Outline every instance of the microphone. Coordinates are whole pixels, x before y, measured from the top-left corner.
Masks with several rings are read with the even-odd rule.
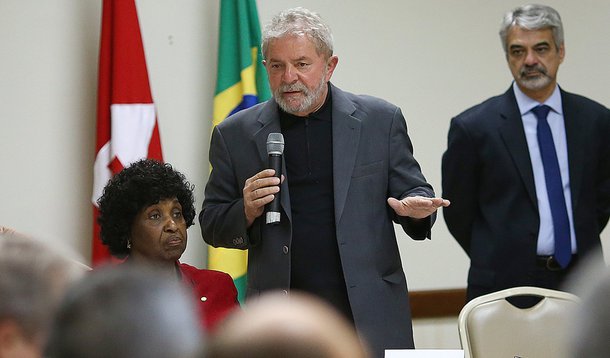
[[[275,177],[276,177],[281,179],[282,163],[282,158],[284,147],[284,139],[282,133],[269,133],[266,145],[267,147],[269,169],[275,169]],[[278,224],[280,221],[280,192],[275,194],[273,201],[266,205],[266,224]]]

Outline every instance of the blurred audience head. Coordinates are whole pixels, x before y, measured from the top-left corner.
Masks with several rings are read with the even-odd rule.
[[[185,358],[200,357],[203,344],[203,339],[192,297],[179,282],[161,277],[152,271],[140,268],[120,265],[97,270],[69,290],[58,310],[50,336],[46,352],[48,358],[70,357],[75,358],[164,358],[168,357]]]
[[[20,233],[9,227],[1,226],[0,227],[0,238],[2,239],[10,237],[25,237],[27,236]]]
[[[570,349],[570,357],[576,357],[599,358],[608,357],[610,350],[610,309],[610,268],[597,264],[597,260],[590,260],[588,265],[581,268],[571,279],[570,290],[574,291],[581,298],[581,302],[568,328],[571,334]]]
[[[69,285],[84,275],[86,266],[76,261],[61,250],[50,247],[39,241],[6,228],[1,228],[0,233],[0,357],[41,357],[53,315],[64,293]]]
[[[233,314],[218,328],[208,341],[206,358],[278,358],[282,357],[301,358],[363,358],[369,356],[365,347],[358,337],[354,328],[337,312],[325,303],[312,296],[293,292],[288,296],[278,293],[271,293],[249,301],[244,309]]]

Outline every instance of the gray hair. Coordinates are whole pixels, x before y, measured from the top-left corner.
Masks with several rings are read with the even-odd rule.
[[[151,271],[126,264],[94,270],[90,275],[69,290],[58,310],[46,351],[46,357],[53,358],[67,357],[78,358],[82,357],[93,358],[111,357],[116,358],[160,358],[169,357],[190,358],[199,357],[201,353],[203,336],[197,317],[195,304],[192,296],[178,280],[172,280],[155,271]]]
[[[54,313],[64,292],[70,284],[84,275],[85,270],[69,258],[64,256],[62,252],[49,247],[45,244],[29,237],[5,231],[0,234],[0,320],[12,320],[18,325],[26,339],[33,341],[46,336]]]
[[[318,54],[324,54],[327,58],[333,55],[333,39],[331,31],[329,27],[322,19],[319,14],[301,7],[285,10],[274,16],[270,23],[265,26],[262,33],[262,54],[264,59],[267,59],[267,51],[272,40],[288,36],[300,36],[305,35],[309,37],[314,43]]]
[[[564,36],[562,20],[558,12],[554,9],[548,6],[535,4],[530,4],[518,7],[506,13],[502,21],[499,33],[505,53],[508,53],[507,40],[509,30],[514,26],[522,27],[527,30],[534,30],[551,29],[557,50],[564,42]]]

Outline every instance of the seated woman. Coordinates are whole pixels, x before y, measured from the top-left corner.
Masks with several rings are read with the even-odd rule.
[[[166,275],[180,280],[191,288],[195,295],[203,327],[209,330],[213,329],[228,313],[238,306],[237,291],[230,276],[223,272],[199,269],[178,261],[186,248],[187,240],[187,228],[192,225],[195,215],[193,187],[186,179],[184,175],[173,169],[171,165],[145,159],[134,163],[113,177],[106,186],[98,202],[100,213],[98,220],[101,228],[101,237],[103,244],[107,246],[111,254],[118,258],[125,258],[124,265],[148,265],[158,269]]]

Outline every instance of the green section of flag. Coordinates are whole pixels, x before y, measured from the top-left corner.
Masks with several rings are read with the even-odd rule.
[[[219,37],[217,82],[215,91],[213,120],[215,124],[219,123],[238,108],[242,109],[271,98],[266,71],[262,64],[262,57],[260,49],[261,38],[260,27],[255,0],[221,0]],[[247,254],[240,250],[222,249],[208,246],[208,268],[226,272],[232,276],[238,292],[238,298],[241,303],[245,302],[247,283]]]
[[[247,275],[243,275],[234,279],[234,282],[236,287],[238,291],[238,299],[240,303],[246,302],[245,301],[246,292],[247,286]]]
[[[252,48],[257,48],[255,72],[257,95],[260,102],[270,99],[271,95],[268,84],[266,71],[262,65],[262,55],[260,50],[261,36],[259,20],[255,0],[221,0],[218,60],[218,73],[215,94],[218,94],[241,81],[241,71],[253,65]]]

